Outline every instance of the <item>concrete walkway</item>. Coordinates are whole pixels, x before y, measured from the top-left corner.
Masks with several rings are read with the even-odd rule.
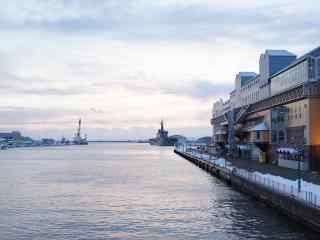
[[[249,171],[257,171],[262,173],[265,174],[269,173],[270,174],[279,176],[292,180],[297,180],[299,175],[298,170],[297,170],[280,167],[276,165],[268,164],[264,163],[260,163],[257,161],[250,160],[234,159],[227,158],[227,161],[229,161],[236,167],[245,169]],[[320,174],[315,172],[305,171],[301,171],[301,175],[304,181],[305,181],[320,185]]]

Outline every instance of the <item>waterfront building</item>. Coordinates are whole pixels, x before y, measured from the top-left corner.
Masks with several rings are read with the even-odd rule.
[[[295,61],[297,57],[296,55],[288,51],[284,50],[269,50],[271,49],[264,51],[266,52],[260,55],[259,64],[259,70],[262,80],[262,84],[264,84],[268,81],[269,77],[280,71]]]
[[[233,103],[234,101],[233,107],[239,107],[243,105],[247,105],[258,100],[257,98],[258,90],[259,85],[257,84],[259,80],[259,75],[253,72],[240,72],[236,75],[235,82],[235,90],[233,93],[234,97],[233,98]]]
[[[260,56],[259,65],[259,74],[248,72],[236,74],[235,89],[230,94],[230,99],[224,101],[220,99],[214,103],[211,122],[213,131],[213,143],[217,152],[228,151],[237,157],[261,161],[289,168],[320,171],[320,46],[297,59],[296,55],[284,50],[267,50]]]
[[[0,135],[0,139],[4,139],[4,141],[8,147],[16,147],[31,146],[34,142],[34,140],[32,138],[24,136],[18,131],[14,131],[10,132],[1,132]]]
[[[9,139],[14,139],[19,140],[23,138],[20,132],[18,131],[13,131],[11,132],[2,132],[0,133],[0,137],[8,140]]]

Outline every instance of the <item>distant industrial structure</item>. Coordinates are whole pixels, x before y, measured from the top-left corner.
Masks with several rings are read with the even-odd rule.
[[[259,74],[252,72],[239,72],[235,78],[235,89],[231,92],[228,100],[224,101],[220,99],[213,104],[211,123],[212,127],[212,145],[215,153],[227,153],[235,157],[249,159],[295,169],[320,171],[320,46],[299,58],[294,54],[284,50],[267,50],[260,56],[259,65]]]
[[[52,138],[43,138],[40,140],[35,140],[30,137],[23,136],[19,131],[5,132],[0,132],[0,149],[14,148],[19,147],[24,147],[47,146],[55,146],[78,145],[88,145],[87,136],[82,137],[81,130],[81,119],[79,119],[78,126],[77,130],[73,139],[74,140],[69,140],[63,137],[62,138],[61,140],[56,140]]]
[[[81,123],[82,123],[81,119],[79,119],[78,124],[77,132],[76,133],[73,140],[73,144],[78,145],[88,145],[87,136],[82,137],[81,130]]]
[[[164,124],[163,120],[161,120],[160,127],[160,129],[158,129],[157,134],[155,138],[149,139],[149,143],[152,145],[163,146],[172,146],[180,140],[185,140],[186,138],[182,136],[178,135],[171,136],[169,137],[168,133],[169,132],[164,129]]]
[[[0,148],[3,149],[19,147],[23,147],[40,146],[46,146],[53,145],[57,143],[54,139],[44,138],[40,140],[35,140],[30,137],[23,136],[19,131],[13,131],[11,132],[0,132]]]

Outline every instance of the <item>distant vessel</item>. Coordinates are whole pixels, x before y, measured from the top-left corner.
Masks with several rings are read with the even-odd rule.
[[[73,140],[73,144],[78,145],[88,145],[87,137],[86,134],[83,138],[81,135],[81,119],[79,119],[77,132],[76,133]]]
[[[156,137],[149,140],[149,142],[151,145],[164,146],[174,146],[174,145],[177,141],[178,140],[174,138],[170,138],[168,135],[168,131],[164,130],[164,123],[162,119],[161,121],[161,128],[159,129],[158,130]]]

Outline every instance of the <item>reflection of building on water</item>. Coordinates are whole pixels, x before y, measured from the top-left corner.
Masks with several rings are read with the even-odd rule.
[[[156,138],[153,138],[149,140],[149,142],[151,145],[166,146],[173,146],[177,141],[177,139],[173,137],[169,137],[168,134],[168,130],[167,132],[164,128],[164,123],[162,119],[161,121],[161,126],[157,133]]]
[[[80,145],[88,145],[87,137],[86,134],[83,138],[81,135],[81,119],[79,119],[77,132],[76,133],[73,140],[73,144]]]

